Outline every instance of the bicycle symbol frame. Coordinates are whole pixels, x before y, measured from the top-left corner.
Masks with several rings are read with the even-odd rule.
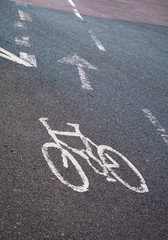
[[[144,193],[149,191],[144,179],[140,172],[137,169],[127,158],[120,153],[114,149],[108,146],[104,145],[97,145],[88,138],[84,136],[81,132],[79,128],[79,124],[67,123],[67,125],[73,127],[75,131],[71,132],[65,131],[58,131],[52,130],[47,122],[49,118],[40,118],[39,120],[47,130],[49,134],[52,138],[54,142],[50,142],[43,144],[42,148],[42,152],[45,159],[49,167],[55,176],[64,184],[71,188],[75,191],[80,192],[85,192],[89,190],[89,182],[88,178],[80,165],[73,155],[69,151],[73,152],[86,160],[89,165],[94,171],[96,173],[102,175],[106,177],[107,181],[114,182],[118,181],[131,190],[140,193]],[[54,165],[52,161],[49,156],[48,149],[50,148],[55,148],[61,151],[62,162],[64,167],[68,169],[68,161],[70,161],[74,166],[80,177],[82,182],[82,186],[77,186],[70,183],[60,174],[58,170]],[[121,166],[108,154],[104,152],[106,151],[110,152],[123,160],[139,179],[139,187],[132,186],[122,179],[115,171],[115,169]],[[67,136],[79,137],[82,141],[86,149],[79,149],[71,147],[57,137],[58,135]],[[99,158],[95,157],[92,151],[91,145],[96,147]],[[102,168],[102,172],[98,169],[91,163],[90,158],[98,164]]]

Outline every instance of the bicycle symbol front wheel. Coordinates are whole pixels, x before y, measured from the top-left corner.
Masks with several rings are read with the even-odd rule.
[[[143,193],[147,192],[149,191],[144,179],[140,172],[137,169],[127,158],[120,153],[114,149],[108,146],[104,145],[100,145],[99,147],[98,145],[98,153],[103,163],[111,174],[113,175],[115,179],[122,183],[123,185],[132,190],[136,192]],[[140,184],[137,185],[140,185],[136,187],[131,184],[127,183],[129,182],[123,179],[125,178],[120,176],[123,174],[119,173],[120,168],[122,165],[131,173],[135,176],[138,180]],[[122,176],[127,176],[125,177],[129,180],[130,175],[128,177],[126,173]],[[111,180],[110,179],[110,177],[108,173],[107,179]],[[114,180],[112,177],[112,181]]]
[[[55,176],[64,184],[71,188],[75,191],[80,192],[84,192],[88,191],[89,186],[89,182],[87,177],[81,167],[77,161],[73,156],[73,155],[66,150],[58,146],[57,144],[53,143],[45,143],[42,148],[42,152],[45,159],[49,167]],[[54,166],[53,162],[50,158],[48,152],[49,148],[55,148],[61,151],[61,155],[64,168],[68,168],[68,161],[72,161],[71,162],[75,168],[81,178],[82,184],[81,186],[78,186],[71,184],[63,178],[63,176],[59,173],[58,169]]]

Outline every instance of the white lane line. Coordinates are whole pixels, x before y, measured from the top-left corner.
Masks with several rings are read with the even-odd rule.
[[[27,4],[18,2],[16,2],[16,5],[21,6],[27,7]]]
[[[98,50],[105,51],[106,51],[106,50],[101,43],[97,38],[95,35],[94,36],[91,30],[88,30],[88,31],[90,34],[97,47],[100,49]]]
[[[69,3],[73,8],[74,13],[79,19],[83,21],[84,20],[80,13],[79,12],[76,8],[76,7],[73,1],[71,0],[67,0]]]
[[[142,109],[142,110],[145,114],[146,116],[152,124],[154,126],[155,126],[157,131],[161,133],[161,136],[167,145],[168,145],[168,134],[166,134],[166,131],[163,127],[159,122],[155,116],[153,116],[151,112],[149,111],[151,110],[146,109]]]
[[[16,37],[15,39],[15,43],[18,45],[23,46],[30,47],[29,38],[28,36],[23,37],[25,36],[21,37],[23,38]]]
[[[71,6],[75,8],[76,7],[73,1],[72,0],[68,0],[68,2],[69,2]]]
[[[21,64],[27,67],[34,67],[29,63],[27,62],[13,54],[6,50],[0,47],[0,56],[9,60],[15,62],[19,64]]]
[[[106,50],[101,43],[97,38],[92,32],[91,30],[88,30],[89,34],[91,35],[92,39],[98,48],[98,49],[102,51],[106,51]],[[71,0],[67,0],[69,3],[73,8],[74,13],[80,20],[84,21],[83,17],[81,15],[78,10],[77,10],[75,5],[73,1]]]
[[[18,10],[18,14],[19,14],[21,20],[26,21],[32,22],[32,20],[29,13],[23,12],[22,10]]]
[[[24,52],[20,52],[20,58],[22,59],[26,62],[30,64],[31,64],[32,67],[37,67],[36,59],[34,55],[31,55]]]
[[[81,20],[83,21],[84,20],[82,16],[80,14],[76,8],[74,10],[75,15]]]
[[[14,27],[17,28],[27,29],[27,28],[24,22],[14,21]]]

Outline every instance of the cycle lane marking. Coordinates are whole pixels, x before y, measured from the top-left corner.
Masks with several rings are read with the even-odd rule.
[[[84,70],[84,68],[92,69],[93,70],[97,70],[97,67],[96,67],[92,65],[84,59],[75,54],[76,55],[70,56],[68,56],[63,58],[57,61],[60,63],[64,63],[69,64],[76,66],[77,66],[78,71],[82,85],[82,89],[83,88],[87,90],[93,90],[93,89],[90,84],[89,80]]]
[[[142,110],[146,116],[152,124],[156,129],[157,132],[161,133],[161,136],[165,143],[168,145],[168,134],[167,134],[165,129],[164,128],[160,123],[156,117],[152,114],[150,110],[145,108],[146,109],[142,109]]]
[[[77,155],[83,158],[89,165],[93,169],[95,173],[105,177],[108,182],[112,182],[114,183],[118,181],[126,187],[131,190],[138,193],[145,193],[149,192],[147,185],[144,178],[138,170],[127,158],[117,151],[109,146],[103,145],[97,145],[88,138],[83,135],[79,128],[79,124],[71,123],[66,124],[74,128],[72,132],[64,131],[52,130],[48,122],[49,119],[44,117],[39,119],[39,120],[43,125],[46,129],[48,133],[52,138],[53,142],[44,143],[41,149],[44,157],[50,169],[53,173],[61,182],[69,187],[75,191],[80,192],[85,192],[89,190],[89,181],[85,173],[75,157],[73,155],[74,152],[77,157]],[[62,176],[50,157],[48,152],[50,148],[54,148],[60,151],[63,167],[69,170],[69,162],[71,162],[80,176],[82,183],[81,185],[72,184],[68,181]],[[122,175],[118,174],[114,169],[120,169],[120,164],[123,163],[118,164],[118,156],[125,165],[134,172],[135,176],[139,178],[139,182],[138,186],[135,186],[131,183],[127,182],[128,178],[125,182],[125,176],[123,180]],[[81,139],[85,148],[80,149],[72,147],[58,138],[58,136],[68,136],[77,137]],[[92,164],[91,159],[97,163],[102,169],[101,171]],[[91,149],[96,146],[98,157],[95,156]],[[112,158],[106,151],[114,155]],[[117,157],[116,161],[113,157]]]

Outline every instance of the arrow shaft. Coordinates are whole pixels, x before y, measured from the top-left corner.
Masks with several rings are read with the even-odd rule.
[[[89,90],[93,90],[93,88],[91,86],[87,76],[85,72],[82,67],[78,66],[78,70],[80,78],[82,84],[82,88]]]

